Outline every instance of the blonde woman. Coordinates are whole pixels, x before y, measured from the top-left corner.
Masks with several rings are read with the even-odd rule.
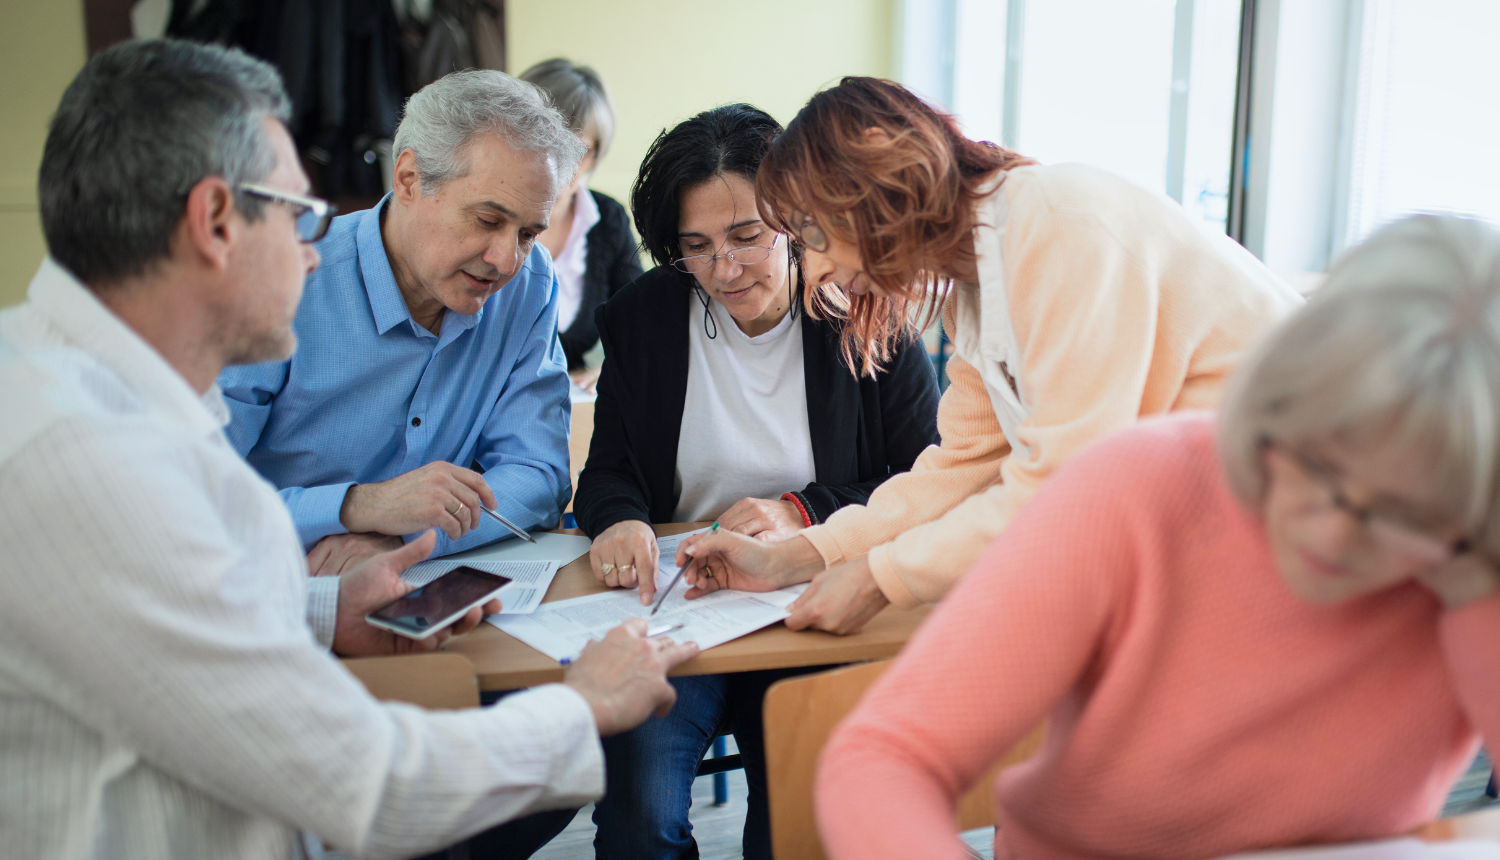
[[[954,835],[953,801],[1036,722],[1049,719],[1049,739],[1037,757],[1000,774],[995,855],[1021,858],[1212,857],[1277,846],[1396,836],[1434,817],[1482,739],[1500,733],[1500,330],[1500,234],[1476,222],[1422,217],[1386,229],[1346,258],[1307,307],[1261,345],[1232,384],[1221,417],[1186,415],[1144,421],[1078,456],[1037,494],[935,613],[833,737],[822,758],[817,794],[819,824],[831,858],[965,857]]]

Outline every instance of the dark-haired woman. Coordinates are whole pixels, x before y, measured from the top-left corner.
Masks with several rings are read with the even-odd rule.
[[[535,64],[518,77],[544,90],[575,132],[589,148],[568,187],[560,194],[551,215],[550,227],[537,238],[552,253],[558,284],[558,336],[567,359],[569,376],[579,388],[592,391],[600,371],[587,365],[585,355],[599,341],[593,318],[595,309],[642,273],[626,210],[616,199],[586,187],[611,143],[616,129],[613,102],[601,78],[593,69],[559,57]]]
[[[853,76],[814,97],[773,145],[756,183],[767,222],[798,235],[810,289],[836,284],[848,303],[845,344],[864,364],[879,362],[914,307],[937,302],[956,349],[939,419],[942,442],[868,500],[771,547],[720,534],[683,541],[679,556],[696,555],[685,578],[702,589],[769,590],[811,580],[787,625],[852,633],[888,603],[907,608],[939,601],[1052,473],[1090,444],[1146,415],[1215,406],[1227,374],[1254,340],[1301,302],[1296,294],[1239,245],[1196,227],[1178,205],[1103,171],[1080,164],[1045,166],[999,147],[966,139],[953,121],[895,83]]]
[[[899,333],[881,370],[858,376],[840,356],[841,328],[802,311],[802,276],[786,237],[767,226],[755,207],[755,173],[779,126],[768,114],[747,105],[730,105],[705,112],[662,134],[650,148],[633,191],[632,208],[644,244],[658,264],[600,309],[597,324],[606,351],[590,452],[573,505],[579,524],[595,539],[589,556],[596,576],[610,586],[638,587],[646,603],[656,589],[657,550],[651,524],[716,520],[727,530],[763,541],[779,540],[824,520],[845,505],[863,502],[878,484],[909,467],[936,440],[937,382],[924,349],[910,328]],[[697,765],[721,725],[733,729],[746,765],[750,796],[744,838],[745,858],[770,857],[760,738],[760,697],[781,672],[673,678],[679,697],[670,715],[606,741],[607,795],[596,809],[598,857],[696,857],[687,813]]]

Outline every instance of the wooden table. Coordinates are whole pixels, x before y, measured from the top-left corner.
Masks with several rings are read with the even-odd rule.
[[[780,623],[708,650],[674,670],[672,675],[698,675],[888,659],[895,656],[930,609],[902,610],[887,606],[858,635],[842,636],[815,631],[792,632]],[[483,691],[516,689],[563,680],[563,668],[553,659],[487,623],[449,642],[444,651],[465,655],[472,663]],[[561,567],[543,602],[610,591],[594,578],[587,555]],[[673,524],[656,526],[657,535],[673,535],[708,524]]]

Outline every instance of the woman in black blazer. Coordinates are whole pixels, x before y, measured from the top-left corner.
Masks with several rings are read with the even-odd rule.
[[[597,578],[611,586],[640,586],[643,603],[656,588],[657,550],[650,524],[714,518],[725,528],[775,541],[826,519],[842,506],[863,503],[881,481],[909,468],[923,449],[938,442],[936,412],[939,393],[930,360],[914,331],[874,377],[856,377],[840,351],[840,323],[807,314],[795,249],[759,219],[753,193],[754,174],[780,125],[748,104],[706,111],[658,137],[645,158],[631,198],[637,227],[657,265],[602,306],[595,315],[605,353],[590,451],[573,503],[579,525],[595,539],[589,556]],[[745,859],[770,857],[760,730],[761,697],[772,680],[805,670],[672,678],[679,696],[670,715],[605,741],[607,794],[595,809],[599,858],[697,856],[686,814],[697,765],[721,725],[733,728],[745,765],[750,795],[744,838]]]
[[[587,367],[584,356],[598,341],[594,310],[643,272],[625,208],[610,196],[585,187],[610,145],[614,131],[614,109],[606,87],[593,69],[559,58],[540,62],[523,72],[520,78],[544,90],[572,128],[589,148],[578,168],[571,185],[558,196],[549,227],[538,239],[552,253],[559,283],[558,312],[559,337],[573,382],[585,390],[593,390],[599,370]]]

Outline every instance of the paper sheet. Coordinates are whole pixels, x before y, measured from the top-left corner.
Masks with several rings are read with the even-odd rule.
[[[686,600],[687,584],[679,580],[651,621],[653,626],[683,625],[666,636],[679,643],[694,641],[702,650],[727,642],[789,617],[787,607],[801,594],[805,584],[769,593],[719,591],[691,601]],[[614,591],[546,604],[527,616],[492,616],[487,621],[556,660],[575,659],[589,641],[600,639],[611,629],[631,617],[647,617],[651,607],[641,605],[638,589]],[[674,560],[677,545],[691,533],[657,539],[661,552],[657,575],[658,587],[665,586],[677,570]]]
[[[409,568],[401,574],[403,580],[415,586],[425,585],[453,568],[465,566],[507,577],[514,580],[500,590],[496,597],[502,601],[502,614],[493,617],[525,615],[534,612],[540,605],[560,566],[559,561],[501,561],[474,559],[458,559],[450,557],[420,563]]]

